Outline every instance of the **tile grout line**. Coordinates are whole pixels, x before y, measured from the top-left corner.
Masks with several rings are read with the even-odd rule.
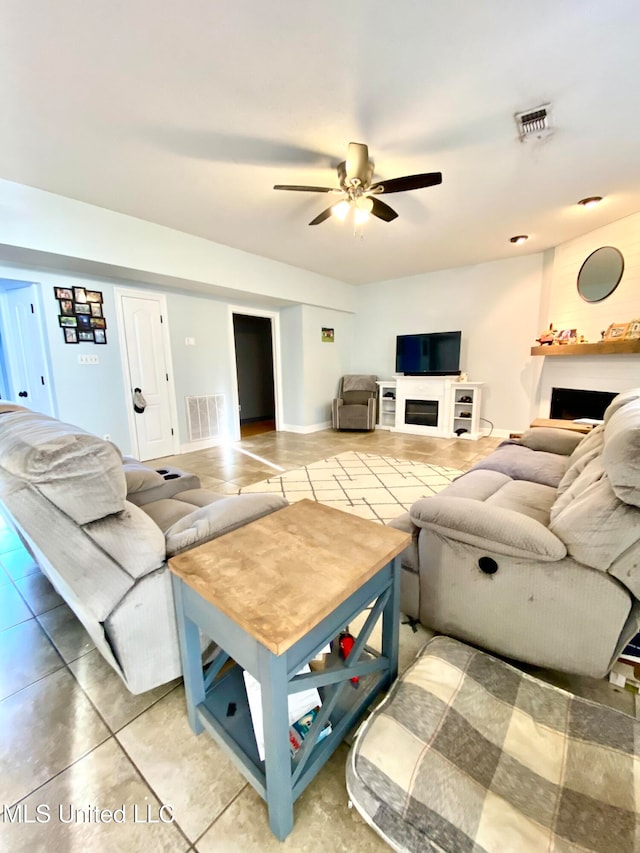
[[[245,781],[245,783],[235,796],[228,802],[220,812],[200,835],[191,843],[195,850],[196,846],[226,812],[236,801],[249,786],[249,783]]]

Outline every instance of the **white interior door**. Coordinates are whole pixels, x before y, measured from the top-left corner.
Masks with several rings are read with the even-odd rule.
[[[132,412],[134,391],[139,388],[146,402],[146,407],[142,413],[134,412],[133,421],[137,442],[137,452],[140,459],[145,460],[174,454],[174,432],[172,426],[172,411],[169,381],[169,360],[166,352],[162,323],[161,298],[153,294],[136,296],[121,294],[123,327],[130,392],[130,404]]]
[[[40,321],[38,294],[35,283],[6,289],[3,296],[3,320],[4,348],[10,399],[38,412],[54,415],[45,351],[42,326]]]

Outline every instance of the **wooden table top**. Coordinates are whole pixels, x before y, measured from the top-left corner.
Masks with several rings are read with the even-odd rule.
[[[530,427],[548,427],[566,429],[585,434],[589,432],[593,429],[593,425],[589,424],[578,424],[571,420],[536,418],[530,425]]]
[[[311,500],[304,499],[168,560],[170,570],[201,596],[223,612],[250,635],[275,654],[282,654],[410,544],[410,534],[344,512]]]

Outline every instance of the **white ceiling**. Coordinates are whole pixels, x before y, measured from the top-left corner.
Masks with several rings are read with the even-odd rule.
[[[0,177],[127,214],[357,284],[539,251],[640,210],[640,3],[636,0],[337,0],[306,2],[299,0],[59,0],[0,0],[0,89],[3,131],[0,135]],[[306,223],[336,199],[332,196],[272,191],[275,183],[337,186],[336,168],[351,140],[368,144],[378,180],[433,170],[443,172],[443,185],[387,197],[400,216],[389,224],[373,218],[355,237],[352,228],[332,219],[314,228]],[[552,102],[554,134],[544,141],[519,142],[513,113]],[[578,198],[605,195],[605,202],[590,212],[574,205]],[[508,238],[521,232],[531,235],[525,247],[513,247]]]

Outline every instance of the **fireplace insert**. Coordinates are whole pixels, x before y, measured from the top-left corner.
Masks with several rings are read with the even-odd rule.
[[[589,418],[602,420],[605,410],[611,401],[617,394],[617,392],[610,392],[574,389],[560,388],[552,388],[550,414],[551,419],[561,419],[574,420],[578,418]]]

